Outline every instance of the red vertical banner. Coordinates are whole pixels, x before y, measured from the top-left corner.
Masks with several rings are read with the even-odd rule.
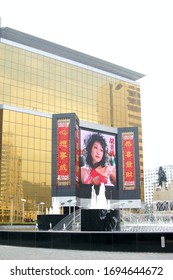
[[[132,132],[126,132],[122,133],[122,142],[123,160],[123,190],[134,190],[136,189],[135,174],[135,161],[134,142],[134,133]]]
[[[76,123],[76,187],[80,186],[79,185],[79,176],[80,178],[79,169],[79,147],[80,149],[79,144],[79,127]]]
[[[70,185],[70,139],[70,121],[69,119],[65,119],[63,120],[58,120],[57,125],[57,186],[60,185]]]

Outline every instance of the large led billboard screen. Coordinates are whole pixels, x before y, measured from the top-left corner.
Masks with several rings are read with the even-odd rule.
[[[104,194],[107,201],[113,210],[120,203],[122,208],[127,206],[127,202],[131,203],[131,208],[136,208],[140,207],[140,183],[139,160],[138,137],[138,129],[133,127],[127,128],[114,128],[96,124],[82,122],[78,120],[75,114],[58,114],[53,116],[52,151],[52,197],[58,204],[69,205],[69,201],[76,201],[76,206],[87,208],[91,207],[91,199],[94,195],[97,200],[101,192],[101,185],[104,185]]]
[[[117,188],[117,184],[116,159],[116,134],[106,133],[108,132],[94,130],[92,129],[80,128],[80,185],[78,194],[80,198],[91,198],[92,187],[93,185],[97,194],[99,193],[99,187],[101,183],[105,183],[104,184],[106,188],[105,194],[107,199],[111,199],[115,198],[115,192]]]
[[[82,184],[88,184],[99,185],[103,183],[107,186],[116,186],[116,169],[115,146],[115,135],[106,134],[98,132],[87,130],[81,130],[81,153],[80,157],[81,171],[81,180]]]

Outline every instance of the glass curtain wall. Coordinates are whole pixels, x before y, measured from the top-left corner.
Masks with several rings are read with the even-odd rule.
[[[0,206],[1,216],[8,220],[11,214],[9,209],[13,202],[14,218],[16,221],[21,218],[21,198],[25,199],[26,218],[35,218],[35,213],[39,211],[39,202],[45,202],[44,209],[51,206],[50,192],[51,184],[51,118],[35,115],[34,112],[41,112],[50,114],[57,113],[68,113],[75,112],[80,119],[87,121],[114,127],[118,127],[139,126],[140,157],[142,181],[143,164],[142,147],[141,112],[140,101],[140,90],[139,85],[111,75],[88,69],[47,56],[9,45],[4,43],[0,43],[0,104],[4,104],[23,109],[24,113],[13,110],[3,110],[1,118],[1,171]],[[14,162],[3,159],[3,154],[8,152],[13,159]],[[27,114],[25,110],[32,110],[33,114]]]
[[[25,113],[4,109],[2,114],[3,122],[1,148],[1,178],[0,197],[3,222],[13,219],[13,222],[20,222],[23,217],[22,208],[23,210],[23,202],[25,199],[25,210],[24,217],[25,221],[30,221],[36,219],[37,214],[40,214],[43,207],[39,204],[44,202],[44,212],[46,207],[50,207],[51,203],[51,154],[51,118],[45,118]],[[13,213],[11,213],[11,207],[13,203]]]

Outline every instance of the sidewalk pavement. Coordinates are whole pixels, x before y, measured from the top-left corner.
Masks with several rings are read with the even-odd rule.
[[[98,251],[75,250],[53,249],[36,248],[26,247],[8,246],[0,245],[0,260],[74,260],[130,260],[173,260],[173,253],[148,253],[120,252]]]

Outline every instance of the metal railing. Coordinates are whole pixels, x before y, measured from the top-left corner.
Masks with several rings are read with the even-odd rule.
[[[121,222],[120,231],[123,232],[173,232],[173,214],[165,213],[151,213],[147,214],[131,213],[127,212],[129,213],[121,213]],[[80,231],[81,229],[81,211],[79,208],[75,213],[73,212],[60,221],[53,229],[55,231],[71,231],[76,230]]]
[[[63,231],[78,230],[80,229],[81,217],[81,210],[79,209],[74,212],[73,212],[64,218],[52,228],[54,229],[52,230],[57,231]]]

